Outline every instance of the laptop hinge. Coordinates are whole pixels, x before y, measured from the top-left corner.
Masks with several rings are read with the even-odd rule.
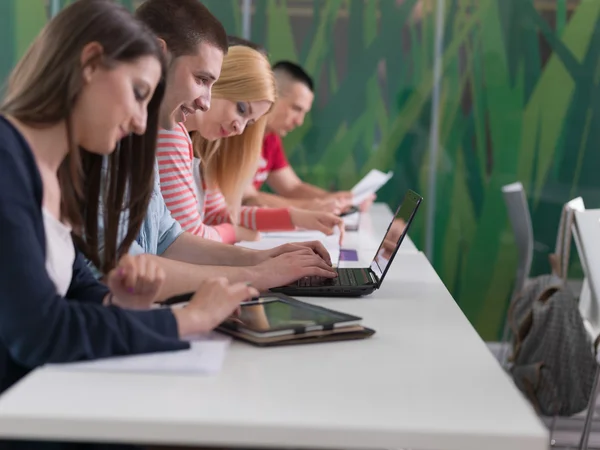
[[[372,282],[376,285],[380,284],[379,283],[379,280],[377,275],[370,267],[367,272],[368,273],[370,277]]]

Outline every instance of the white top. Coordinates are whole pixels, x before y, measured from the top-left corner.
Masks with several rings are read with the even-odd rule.
[[[75,258],[75,250],[71,235],[71,228],[61,222],[44,208],[42,208],[46,241],[46,269],[49,276],[55,284],[57,291],[61,296],[65,296],[71,283],[73,271],[73,265]]]
[[[233,342],[220,375],[210,376],[76,372],[57,367],[38,369],[0,397],[0,437],[61,439],[234,447],[298,447],[359,449],[498,450],[548,450],[548,432],[481,340],[422,253],[399,253],[381,289],[363,299],[305,299],[311,302],[361,316],[364,324],[378,331],[368,340],[261,349],[241,342]]]

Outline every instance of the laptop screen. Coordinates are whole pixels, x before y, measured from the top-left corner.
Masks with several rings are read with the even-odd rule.
[[[377,251],[371,264],[371,270],[377,275],[380,284],[407,232],[422,199],[416,192],[409,189],[397,210],[395,215],[378,250]]]

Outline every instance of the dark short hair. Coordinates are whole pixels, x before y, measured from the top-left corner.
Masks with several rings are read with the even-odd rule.
[[[227,53],[228,45],[226,32],[221,22],[209,11],[207,7],[197,0],[146,0],[136,11],[135,16],[147,25],[157,36],[165,41],[168,49],[175,56],[194,54],[199,43],[205,42],[218,48],[225,54]]]
[[[314,84],[313,80],[300,65],[289,61],[283,61],[279,61],[274,64],[272,68],[275,74],[276,72],[284,73],[290,77],[294,81],[302,83],[308,87],[314,93]]]
[[[229,47],[238,46],[245,46],[253,49],[261,53],[266,56],[268,55],[266,48],[256,43],[246,39],[237,36],[229,35],[227,37]]]

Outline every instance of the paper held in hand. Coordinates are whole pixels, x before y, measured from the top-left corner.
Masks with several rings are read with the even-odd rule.
[[[386,184],[388,180],[392,178],[393,172],[384,173],[376,169],[373,169],[361,180],[352,188],[353,200],[352,204],[355,206],[359,205],[372,194],[376,193],[382,186]]]

